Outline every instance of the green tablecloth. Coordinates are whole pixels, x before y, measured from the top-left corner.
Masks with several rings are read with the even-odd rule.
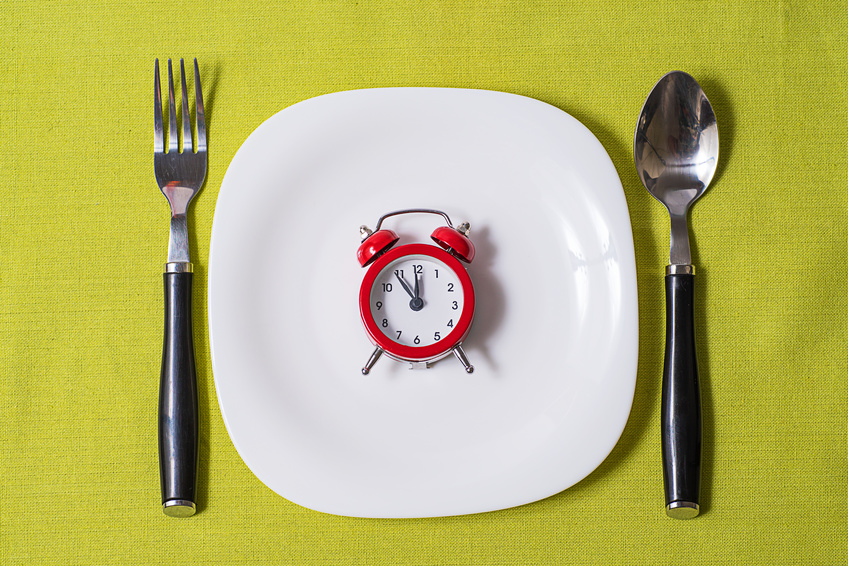
[[[69,2],[5,2],[0,20],[0,185],[5,193],[0,210],[0,410],[2,417],[0,564],[613,564],[848,564],[848,388],[846,275],[848,210],[848,9],[843,2],[547,2],[523,1],[367,2],[240,2],[164,3],[155,1]],[[296,506],[271,492],[245,466],[229,440],[218,408],[210,360],[205,293],[208,246],[216,198],[226,167],[244,139],[270,115],[299,101],[333,91],[384,86],[437,86],[499,90],[537,98],[570,113],[590,128],[609,152],[623,183],[633,225],[638,275],[640,334],[638,377],[633,409],[619,444],[595,473],[563,493],[527,506],[474,516],[413,520],[364,520],[325,515]],[[662,280],[668,245],[668,215],[642,188],[632,164],[632,135],[641,104],[658,77],[672,69],[686,70],[701,82],[716,110],[721,138],[719,174],[691,214],[698,279],[697,331],[704,411],[703,514],[689,523],[670,520],[663,514],[659,414],[665,314]],[[159,508],[156,420],[162,327],[162,271],[167,241],[167,205],[154,182],[151,155],[153,59],[197,56],[206,93],[210,156],[208,181],[190,210],[196,278],[194,310],[202,424],[199,513],[188,520],[167,519]]]

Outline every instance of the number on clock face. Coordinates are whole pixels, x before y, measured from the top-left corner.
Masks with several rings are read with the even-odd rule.
[[[462,314],[464,300],[462,287],[458,278],[452,269],[440,261],[428,256],[414,255],[401,258],[388,264],[377,276],[371,289],[370,304],[371,314],[378,327],[388,338],[400,344],[415,347],[428,346],[446,338],[454,328]]]

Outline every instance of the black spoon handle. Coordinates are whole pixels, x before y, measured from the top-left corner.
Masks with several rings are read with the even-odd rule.
[[[666,295],[666,347],[663,379],[661,416],[662,428],[662,448],[666,511],[669,517],[684,519],[695,517],[699,512],[699,496],[701,465],[701,444],[702,439],[700,394],[695,349],[693,300],[694,290],[694,270],[689,266],[672,266],[677,267],[690,267],[683,273],[667,274],[665,279]]]
[[[199,426],[197,388],[191,314],[191,296],[192,272],[165,272],[164,277],[165,303],[165,324],[159,402],[159,456],[163,511],[170,516],[189,516],[195,514],[195,504],[198,452],[198,432]]]

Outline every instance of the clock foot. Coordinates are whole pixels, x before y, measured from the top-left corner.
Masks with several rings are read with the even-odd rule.
[[[361,370],[363,375],[368,375],[370,371],[373,367],[384,351],[381,348],[377,347],[373,352],[365,365]]]
[[[466,373],[473,373],[474,367],[470,364],[468,359],[464,351],[459,344],[453,350],[454,354],[460,362],[464,366]]]

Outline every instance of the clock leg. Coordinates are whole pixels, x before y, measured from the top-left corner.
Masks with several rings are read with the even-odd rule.
[[[461,347],[461,345],[457,345],[453,350],[453,353],[464,367],[466,372],[470,374],[474,372],[474,367],[470,364],[468,359],[464,351]]]
[[[368,375],[368,374],[382,354],[383,352],[382,348],[377,347],[373,352],[365,365],[361,370],[363,375]]]

